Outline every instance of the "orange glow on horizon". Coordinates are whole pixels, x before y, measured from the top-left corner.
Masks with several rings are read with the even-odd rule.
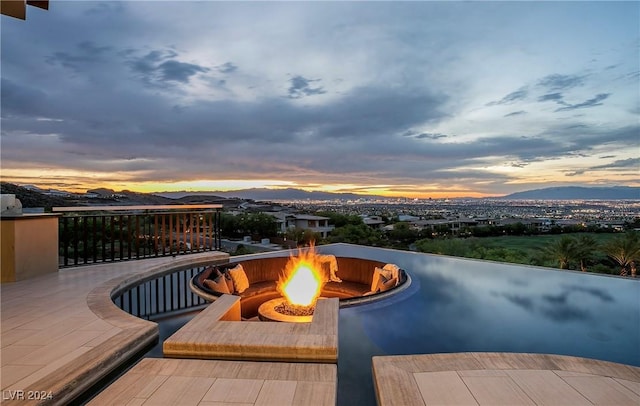
[[[78,170],[57,168],[13,169],[2,168],[2,181],[22,185],[34,185],[44,190],[53,189],[76,193],[84,193],[89,190],[101,188],[111,189],[117,192],[126,190],[141,193],[182,192],[207,192],[226,191],[256,188],[276,189],[293,188],[308,191],[317,191],[335,193],[352,193],[358,195],[372,195],[390,198],[427,199],[485,198],[502,196],[514,192],[540,187],[547,187],[559,181],[541,170],[534,175],[519,179],[513,179],[503,184],[513,186],[514,190],[500,194],[479,191],[462,184],[451,184],[443,185],[432,183],[424,185],[394,184],[379,185],[300,183],[292,181],[270,179],[266,180],[255,179],[251,180],[228,179],[214,180],[194,180],[157,182],[136,180],[142,175],[140,173],[120,172],[107,173],[99,172],[83,172]],[[574,176],[577,184],[590,185],[588,176]],[[638,187],[640,184],[626,179],[619,184]],[[486,185],[476,185],[480,189],[488,190]]]
[[[389,198],[434,199],[469,197],[477,198],[497,196],[493,194],[461,190],[448,190],[432,186],[422,189],[417,185],[412,191],[404,185],[395,189],[391,184],[381,187],[374,185],[325,185],[315,184],[311,187],[288,181],[266,180],[231,180],[209,181],[202,180],[194,181],[166,182],[146,182],[126,181],[127,174],[91,174],[70,170],[53,170],[47,171],[47,178],[42,176],[43,170],[14,171],[10,170],[3,170],[2,181],[22,185],[34,185],[44,190],[53,189],[74,193],[84,193],[89,190],[102,188],[111,189],[117,192],[126,190],[141,193],[182,192],[207,192],[226,191],[256,188],[278,189],[293,188],[308,191],[317,191],[333,193],[351,193],[359,195],[375,195]],[[117,178],[123,179],[116,182],[110,179]]]

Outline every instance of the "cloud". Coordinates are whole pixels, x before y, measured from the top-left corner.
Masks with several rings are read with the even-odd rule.
[[[227,62],[223,64],[216,67],[217,70],[222,73],[229,74],[227,73],[232,73],[238,70],[237,66],[230,62]]]
[[[322,94],[327,92],[321,87],[312,88],[311,83],[320,81],[320,79],[307,79],[299,75],[297,75],[289,80],[291,84],[288,90],[288,97],[294,99],[303,98],[301,97]]]
[[[551,74],[539,80],[538,85],[552,91],[555,90],[565,90],[584,85],[585,76],[573,75]]]
[[[75,48],[71,51],[67,52],[63,51],[57,51],[45,58],[45,61],[49,64],[53,65],[58,64],[73,71],[80,72],[86,69],[88,65],[97,63],[105,60],[105,59],[112,49],[110,46],[99,46],[91,41],[82,41],[84,42],[77,43]]]
[[[180,55],[172,49],[167,50],[154,50],[149,52],[145,55],[140,57],[130,56],[137,52],[134,50],[129,50],[119,53],[128,57],[126,62],[131,69],[141,77],[146,84],[155,85],[162,85],[166,82],[170,81],[188,84],[191,78],[199,73],[205,73],[211,70],[206,67],[190,63],[182,62],[175,59]]]
[[[141,57],[134,57],[127,61],[132,70],[143,75],[149,75],[156,71],[159,62],[178,56],[176,52],[172,50],[154,50]],[[128,50],[121,53],[123,55],[129,55],[136,52],[135,50]]]
[[[415,138],[422,139],[428,139],[435,140],[449,137],[445,134],[437,133],[421,133],[417,135],[416,134]]]
[[[0,82],[2,91],[0,93],[1,114],[3,119],[2,125],[3,130],[7,124],[7,120],[14,119],[21,120],[25,117],[31,117],[37,122],[38,118],[45,117],[58,119],[55,114],[49,114],[51,99],[48,93],[40,89],[26,84],[18,83],[9,79],[2,77]]]
[[[170,60],[164,62],[157,67],[157,69],[161,74],[162,80],[172,81],[176,81],[184,83],[188,83],[190,78],[200,72],[209,72],[208,68],[193,64],[175,61],[176,60]]]
[[[619,75],[637,71],[637,49],[624,48],[623,42],[608,37],[599,45],[572,42],[572,48],[549,47],[535,27],[513,29],[513,18],[526,25],[520,14],[483,3],[468,4],[462,11],[447,3],[334,3],[203,3],[193,7],[171,2],[61,3],[55,12],[37,24],[2,23],[2,164],[4,168],[72,168],[89,173],[100,170],[109,175],[127,167],[133,179],[163,181],[220,178],[252,179],[258,177],[322,183],[388,184],[409,192],[422,188],[491,191],[495,193],[539,177],[536,172],[550,163],[567,165],[554,173],[589,169],[590,162],[572,163],[564,157],[628,156],[629,145],[637,145],[637,85],[638,75],[618,80]],[[625,51],[600,60],[600,67],[583,65],[592,58],[590,49],[611,49],[615,44]],[[603,89],[616,96],[616,104],[572,90]],[[602,104],[587,115],[566,114],[559,121],[554,108],[579,109]],[[479,21],[469,7],[485,15],[495,29],[478,37]],[[595,168],[612,181],[633,167]],[[566,35],[564,24],[547,28],[543,35]],[[500,68],[483,64],[500,49]],[[558,59],[569,72],[586,72],[590,74],[556,74]],[[595,17],[583,35],[607,23]],[[495,95],[494,83],[509,83],[506,93]],[[251,23],[252,31],[243,32],[240,46],[237,27]],[[479,102],[504,108],[468,110]],[[453,15],[466,19],[468,25],[448,23]],[[540,4],[541,12],[558,15],[548,4]],[[571,20],[583,9],[569,4]],[[560,103],[551,109],[534,101]],[[524,47],[535,52],[514,55]],[[512,166],[526,169],[497,171]],[[525,64],[537,69],[518,69]],[[604,70],[615,62],[616,69]],[[9,38],[21,38],[19,45]]]
[[[504,115],[504,117],[511,117],[523,115],[528,113],[527,112],[522,110],[518,111],[517,111]]]
[[[417,132],[413,130],[409,130],[402,134],[403,137],[412,137],[418,139],[428,139],[435,140],[445,138],[449,137],[448,136],[448,135],[440,133]]]
[[[556,112],[573,110],[583,108],[585,108],[603,105],[602,101],[606,100],[610,95],[610,93],[601,93],[592,98],[585,101],[581,103],[570,105],[572,104],[568,104],[564,107],[559,108],[555,110]]]
[[[555,101],[561,104],[567,104],[563,102],[563,97],[562,93],[549,93],[551,94],[546,94],[539,97],[538,100],[539,102],[550,101]]]
[[[518,90],[508,94],[498,101],[493,101],[486,104],[486,106],[502,105],[507,104],[511,104],[518,101],[525,99],[528,95],[528,89],[522,88]]]
[[[636,171],[640,169],[640,158],[628,158],[630,159],[617,160],[608,164],[598,165],[587,168],[566,172],[566,176],[572,176],[581,175],[585,173],[590,172],[602,170],[613,170],[622,171],[630,169]],[[611,156],[605,158],[612,158]]]

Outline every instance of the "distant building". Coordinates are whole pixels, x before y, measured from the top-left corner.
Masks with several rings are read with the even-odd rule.
[[[400,215],[399,214],[398,219],[400,222],[411,222],[419,220],[420,218],[416,216],[408,215]]]
[[[70,197],[71,195],[71,193],[64,191],[54,189],[50,189],[46,191],[41,192],[44,194],[49,196],[60,197]]]
[[[411,222],[412,227],[417,230],[423,230],[428,229],[432,231],[435,231],[446,227],[452,234],[458,234],[461,229],[474,227],[478,225],[477,221],[473,219],[461,218],[455,218],[451,219],[445,219],[423,220],[419,220]]]
[[[380,216],[362,216],[363,223],[375,229],[382,229],[385,223]]]
[[[294,214],[282,212],[265,212],[265,214],[269,214],[276,218],[278,224],[279,230],[283,233],[290,229],[297,228],[305,230],[308,229],[319,234],[324,238],[334,229],[334,226],[328,223],[329,219],[328,217],[300,214]]]

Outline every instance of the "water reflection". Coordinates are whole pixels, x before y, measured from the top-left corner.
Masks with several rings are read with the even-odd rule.
[[[606,291],[600,288],[590,288],[582,286],[572,285],[565,285],[566,289],[568,289],[568,292],[572,291],[588,293],[600,299],[605,302],[611,302],[615,301],[614,297],[612,296]]]
[[[405,291],[383,302],[340,310],[340,322],[338,404],[364,404],[376,402],[367,384],[371,378],[371,356],[380,355],[483,351],[544,353],[580,356],[640,366],[640,281],[597,275],[421,254],[339,244],[321,248],[323,253],[374,259],[399,265],[410,273],[413,285]],[[361,392],[356,381],[367,383]]]

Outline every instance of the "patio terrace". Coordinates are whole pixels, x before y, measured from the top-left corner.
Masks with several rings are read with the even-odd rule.
[[[167,257],[87,266],[68,269],[1,286],[1,378],[4,404],[68,404],[108,373],[157,340],[158,330],[156,323],[136,318],[117,308],[111,300],[114,293],[138,282],[180,267],[229,260],[226,254],[208,252],[176,257]],[[529,354],[459,353],[455,354],[416,355],[375,357],[369,368],[373,367],[377,402],[381,405],[398,404],[493,404],[507,399],[509,404],[575,404],[640,404],[640,368],[625,365],[580,358]],[[94,404],[177,404],[211,405],[234,401],[256,404],[335,404],[338,376],[335,364],[311,364],[208,360],[145,359],[93,400]],[[16,398],[28,395],[46,397],[42,399],[21,400]]]

